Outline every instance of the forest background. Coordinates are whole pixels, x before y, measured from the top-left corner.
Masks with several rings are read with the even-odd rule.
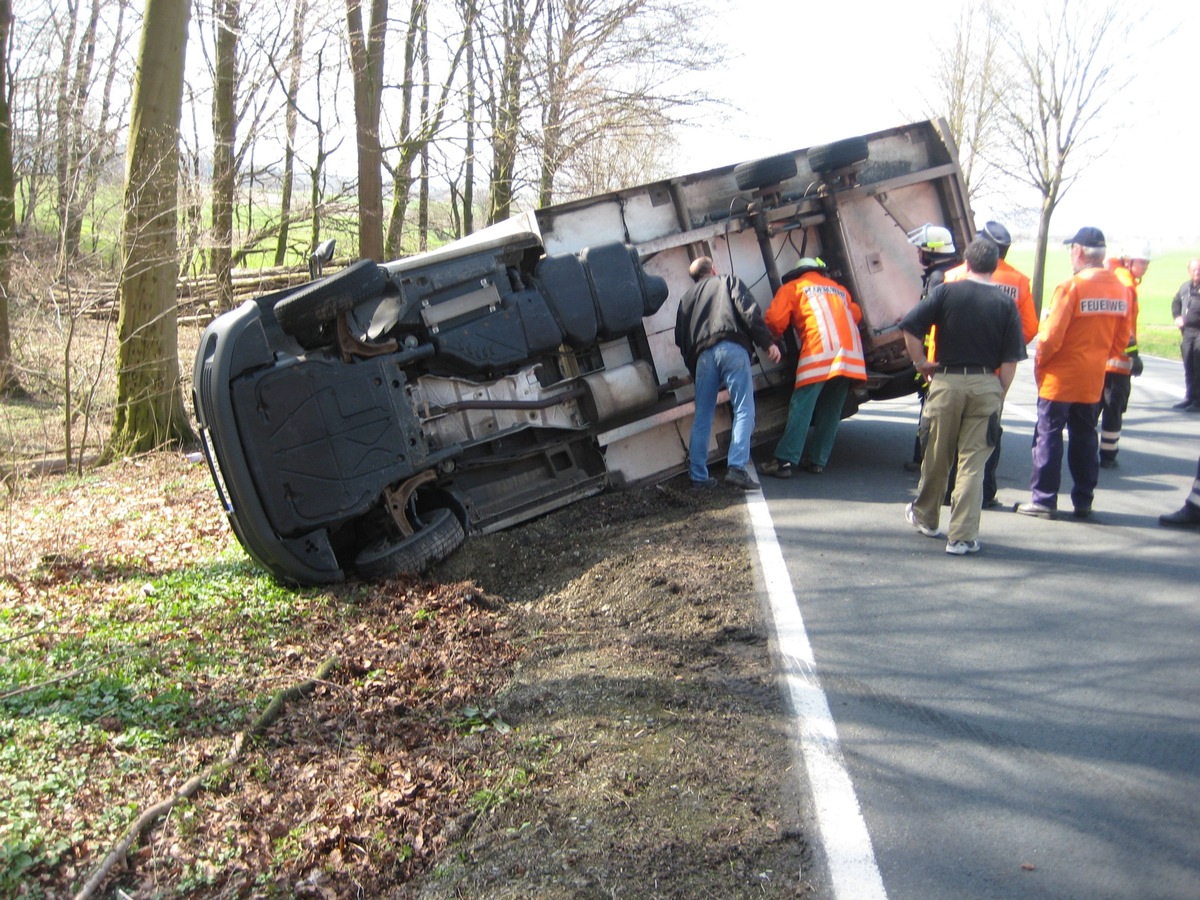
[[[179,349],[178,322],[209,319],[247,294],[302,281],[314,247],[333,238],[337,265],[360,256],[385,260],[436,246],[522,210],[706,167],[727,165],[930,116],[944,117],[956,142],[976,219],[998,218],[1010,225],[1039,302],[1061,274],[1054,241],[1085,223],[1102,226],[1115,249],[1150,243],[1155,257],[1142,293],[1148,350],[1174,353],[1167,305],[1200,241],[1193,182],[1166,183],[1176,154],[1198,143],[1197,118],[1186,114],[1187,48],[1195,43],[1200,15],[1165,5],[1085,5],[1074,0],[1019,0],[1002,8],[948,0],[934,20],[900,3],[884,11],[850,0],[836,30],[801,24],[802,48],[840,47],[837,77],[773,67],[759,45],[778,20],[769,4],[748,0],[726,10],[660,0],[347,0],[344,6],[172,0],[32,0],[14,11],[10,0],[0,0],[4,52],[0,115],[0,386],[9,396],[50,398],[44,408],[0,407],[7,432],[37,429],[57,455],[76,465],[93,446],[102,456],[188,442],[192,437],[185,394],[190,358]],[[162,142],[145,123],[160,98],[139,113],[137,90],[175,84]],[[84,321],[107,326],[99,360],[72,352]],[[59,349],[49,370],[29,353],[45,336]],[[15,462],[46,450],[6,444]]]

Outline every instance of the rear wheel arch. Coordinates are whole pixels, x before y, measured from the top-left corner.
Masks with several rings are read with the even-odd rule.
[[[387,272],[372,260],[360,260],[340,271],[303,286],[277,302],[274,307],[274,314],[282,330],[296,338],[303,347],[310,348],[325,343],[332,334],[327,327],[340,314],[382,293],[387,283]]]
[[[356,555],[355,566],[360,577],[369,580],[402,574],[417,574],[445,558],[465,541],[465,531],[455,512],[447,507],[437,507],[422,517],[421,526],[410,536],[382,537],[364,546]]]

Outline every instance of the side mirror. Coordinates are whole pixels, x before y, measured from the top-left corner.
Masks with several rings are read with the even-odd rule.
[[[324,265],[333,259],[337,240],[331,238],[319,244],[312,252],[309,259],[309,269],[310,279],[315,279],[322,274]]]

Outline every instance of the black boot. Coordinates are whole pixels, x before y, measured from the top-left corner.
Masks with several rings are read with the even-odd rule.
[[[1158,520],[1160,525],[1169,527],[1192,528],[1200,528],[1200,509],[1190,503],[1186,503],[1181,509],[1172,513],[1161,515]]]

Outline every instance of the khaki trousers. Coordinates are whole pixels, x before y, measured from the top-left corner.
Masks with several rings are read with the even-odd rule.
[[[993,374],[967,375],[939,373],[932,380],[922,413],[921,430],[927,434],[917,497],[913,506],[919,522],[936,529],[952,465],[957,461],[957,476],[952,496],[948,537],[950,541],[971,541],[977,539],[981,512],[984,471],[990,451],[988,436],[989,421],[1000,409],[1004,394],[999,378]]]

